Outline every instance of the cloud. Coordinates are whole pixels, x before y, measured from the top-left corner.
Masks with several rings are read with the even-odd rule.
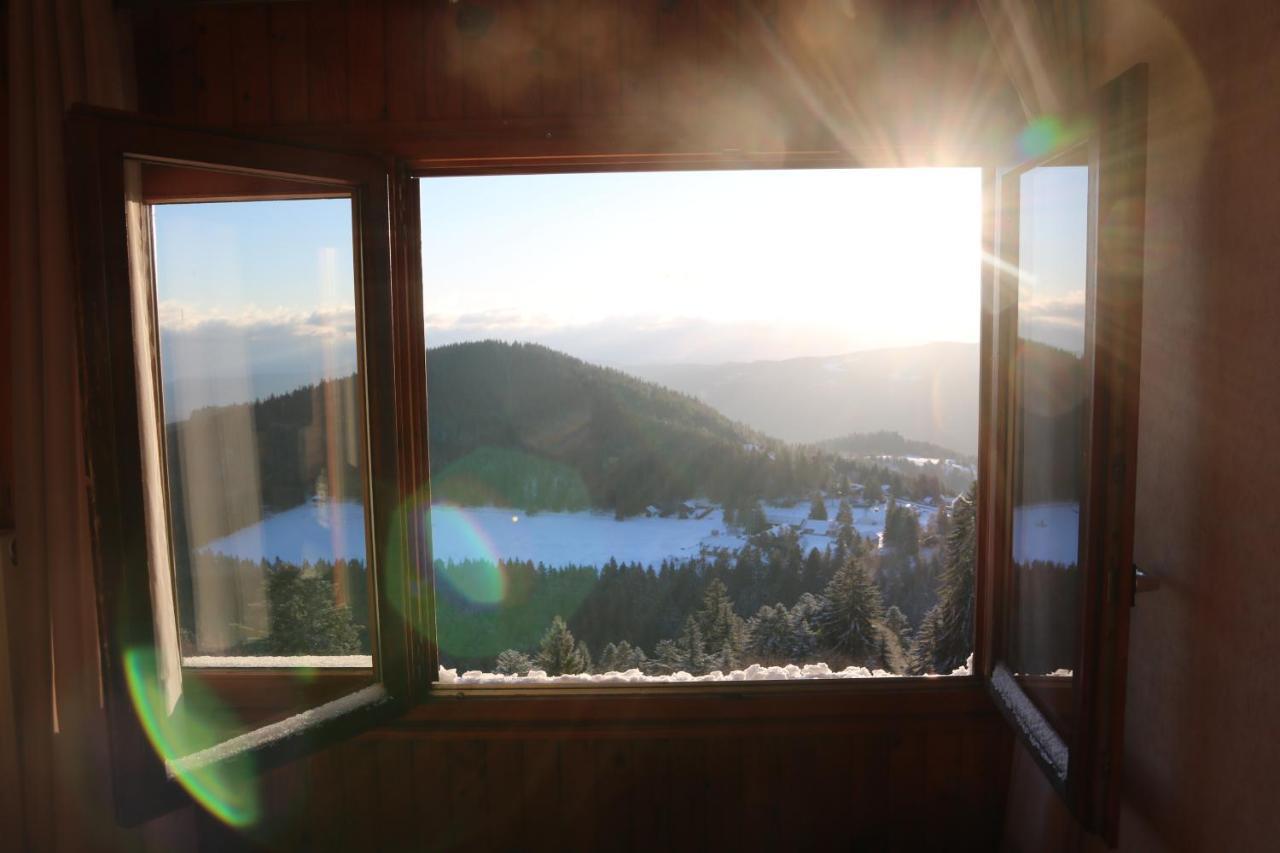
[[[1086,293],[1081,288],[1061,295],[1036,298],[1027,298],[1029,294],[1025,290],[1021,293],[1018,307],[1020,332],[1027,337],[1078,353],[1082,350],[1085,327]]]
[[[743,322],[719,322],[711,319],[660,315],[613,317],[573,324],[556,323],[549,318],[502,311],[455,315],[429,315],[426,319],[426,338],[429,347],[488,338],[543,344],[589,361],[618,366],[653,363],[746,361],[843,352],[852,349],[849,329]]]
[[[163,301],[158,304],[158,318],[162,334],[188,335],[208,338],[220,336],[255,336],[283,334],[304,337],[326,337],[355,340],[355,307],[348,305],[323,306],[303,311],[278,307],[247,306],[234,312],[216,309],[208,309],[174,301]]]

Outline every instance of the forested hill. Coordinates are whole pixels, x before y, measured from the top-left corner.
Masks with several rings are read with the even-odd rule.
[[[434,497],[470,503],[496,503],[550,509],[596,506],[630,516],[650,504],[662,505],[703,495],[719,503],[737,504],[759,498],[802,495],[822,485],[830,474],[829,458],[813,450],[792,448],[733,422],[694,398],[536,345],[487,341],[451,345],[430,350],[428,361],[431,453]]]
[[[535,345],[489,341],[442,346],[428,352],[432,499],[543,510],[602,508],[628,515],[698,497],[743,507],[758,499],[805,496],[830,482],[834,458],[817,450],[790,447],[733,422],[689,396]],[[182,502],[188,477],[193,488],[215,476],[221,511],[197,508],[190,537],[198,544],[259,520],[263,514],[296,506],[323,490],[330,498],[357,498],[360,494],[353,380],[349,377],[307,386],[251,403],[205,408],[168,427],[171,494]],[[207,489],[192,494],[197,504],[208,501]],[[210,458],[207,447],[220,446],[219,459]]]

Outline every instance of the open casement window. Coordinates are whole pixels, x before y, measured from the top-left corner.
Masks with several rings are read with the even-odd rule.
[[[991,483],[983,536],[985,574],[980,631],[987,651],[981,667],[995,699],[1050,780],[1087,828],[1113,838],[1116,831],[1129,615],[1134,588],[1132,553],[1140,344],[1145,163],[1145,71],[1137,67],[1106,86],[1098,95],[1085,131],[1068,144],[1000,173],[995,190],[996,252],[988,374],[986,482]]]
[[[416,186],[380,159],[181,129],[127,115],[84,110],[71,114],[68,137],[81,281],[79,296],[84,407],[104,680],[118,817],[133,824],[190,796],[232,825],[252,823],[257,807],[256,771],[290,755],[351,734],[402,709],[427,688],[434,665],[421,614],[429,611],[425,531],[420,523],[427,498],[421,304],[416,288],[398,286],[413,270],[414,248],[392,238],[417,211]],[[263,542],[247,534],[262,518],[310,515],[326,541]],[[287,401],[295,440],[273,440],[273,425],[256,423],[253,401],[273,396]],[[306,347],[273,364],[263,341],[287,326]]]

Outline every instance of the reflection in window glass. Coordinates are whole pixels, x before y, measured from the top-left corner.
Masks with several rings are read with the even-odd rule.
[[[844,675],[946,673],[965,668],[972,644],[973,536],[980,300],[981,184],[978,170],[904,169],[427,178],[421,187],[437,624],[446,680],[503,684],[520,677],[606,680],[824,677]]]
[[[1008,663],[1018,673],[1029,676],[1070,677],[1076,658],[1079,591],[1079,538],[1089,394],[1085,359],[1088,244],[1088,168],[1084,166],[1047,166],[1026,171],[1020,179],[1019,268],[1020,277],[1016,349],[1015,480],[1012,541],[1013,599]],[[1048,709],[1056,719],[1065,708]]]
[[[187,665],[370,665],[364,497],[358,388],[351,200],[343,198],[154,205],[153,210],[155,276],[169,502],[181,650]]]

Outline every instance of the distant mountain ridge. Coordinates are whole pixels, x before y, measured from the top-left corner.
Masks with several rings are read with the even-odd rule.
[[[693,396],[726,416],[789,442],[815,443],[854,433],[889,431],[971,455],[977,450],[979,353],[977,343],[933,343],[918,346],[860,351],[837,356],[716,364],[652,364],[628,368],[630,373]]]
[[[856,456],[885,456],[948,459],[959,461],[969,461],[964,454],[934,443],[905,438],[898,432],[883,430],[872,433],[854,433],[818,442],[817,446],[832,452]]]

